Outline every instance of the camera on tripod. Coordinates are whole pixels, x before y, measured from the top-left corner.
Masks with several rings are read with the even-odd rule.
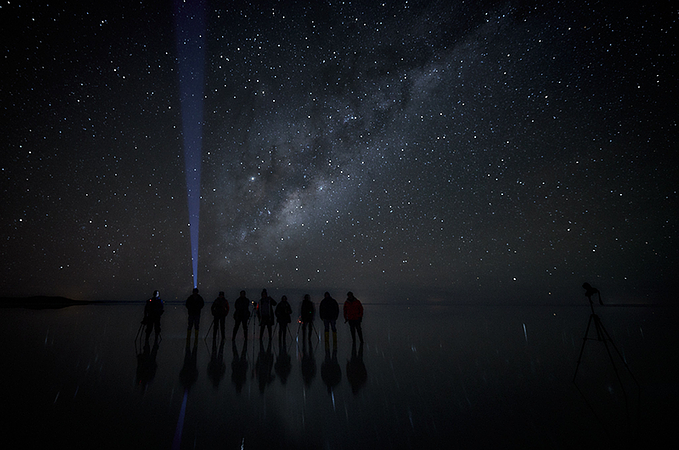
[[[603,306],[603,304],[599,290],[591,286],[589,283],[586,282],[581,286],[586,290],[585,295],[589,301],[591,306],[593,305],[592,298],[592,296],[596,295],[598,296],[599,304]]]

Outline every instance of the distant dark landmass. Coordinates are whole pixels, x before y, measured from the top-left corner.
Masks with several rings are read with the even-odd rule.
[[[4,297],[0,298],[0,308],[5,307],[7,308],[12,307],[21,307],[33,309],[56,309],[71,306],[93,304],[93,301],[80,301],[58,296],[34,296],[32,297]]]

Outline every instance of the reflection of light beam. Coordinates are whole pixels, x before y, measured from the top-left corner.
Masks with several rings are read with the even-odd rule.
[[[182,404],[179,416],[173,441],[172,448],[174,450],[180,449],[184,423],[186,408],[188,393],[188,389],[186,389],[184,393]]]
[[[202,150],[203,93],[204,77],[204,46],[205,24],[205,6],[202,0],[184,2],[180,0],[174,0],[174,13],[176,29],[178,74],[179,78],[183,137],[189,218],[194,287],[197,287],[200,197],[200,185]]]

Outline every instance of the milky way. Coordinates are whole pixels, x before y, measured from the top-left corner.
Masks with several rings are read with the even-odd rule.
[[[203,104],[199,276],[201,291],[209,296],[221,289],[233,298],[239,290],[269,288],[274,293],[333,290],[339,298],[349,289],[372,301],[422,300],[560,302],[583,302],[582,282],[591,282],[613,303],[663,300],[677,285],[676,116],[676,10],[599,4],[576,9],[556,2],[365,2],[264,2],[234,7],[232,2],[207,2]],[[124,2],[114,5],[79,6],[53,3],[43,7],[2,4],[4,52],[2,100],[6,150],[2,159],[2,295],[52,294],[81,298],[137,299],[159,288],[167,299],[187,297],[192,276],[176,44],[177,28],[172,6],[145,6]]]

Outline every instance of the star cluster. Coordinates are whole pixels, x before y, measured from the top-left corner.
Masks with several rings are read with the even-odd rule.
[[[589,281],[615,302],[664,299],[676,287],[677,237],[676,144],[676,8],[595,4],[577,9],[564,3],[401,1],[389,2],[206,2],[201,204],[198,282],[204,292],[267,288],[294,291],[354,290],[375,301],[446,299],[462,301],[579,301],[582,282]],[[2,295],[54,294],[76,298],[129,299],[160,289],[169,298],[184,298],[193,287],[173,7],[130,2],[91,6],[57,3],[41,6],[7,1],[0,10],[10,27],[3,27],[2,105],[5,140],[2,162]]]

